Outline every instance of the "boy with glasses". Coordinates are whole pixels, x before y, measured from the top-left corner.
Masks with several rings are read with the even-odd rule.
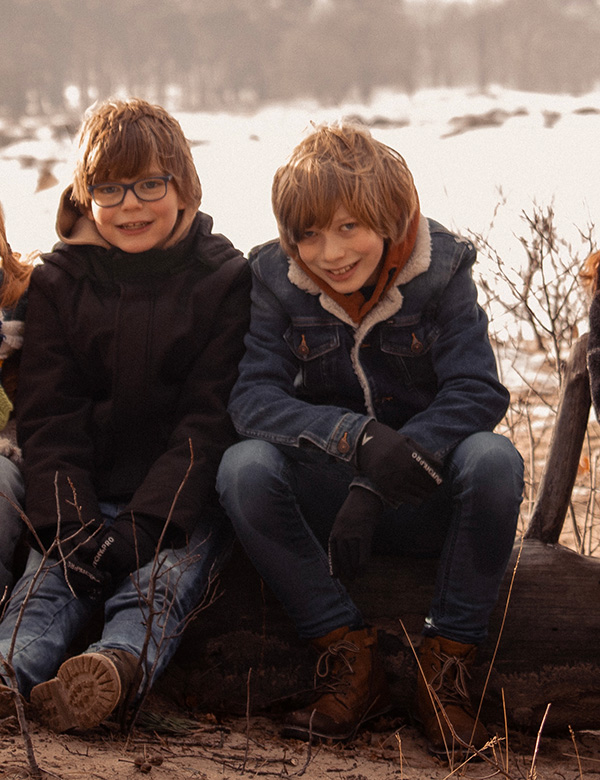
[[[230,548],[230,531],[215,496],[214,481],[221,454],[236,438],[225,408],[242,352],[249,311],[249,272],[241,253],[223,236],[211,233],[212,219],[198,210],[202,191],[188,144],[177,121],[160,107],[136,99],[102,103],[84,120],[73,184],[62,197],[56,224],[61,240],[32,273],[18,399],[18,434],[24,457],[26,484],[25,510],[33,528],[34,546],[0,627],[0,651],[5,659],[16,631],[13,663],[20,693],[30,698],[42,721],[55,731],[92,728],[148,687],[172,657],[186,622]],[[64,661],[69,646],[100,604],[105,605],[103,635],[82,654]],[[46,551],[51,552],[18,625],[19,610]],[[4,687],[0,701],[10,707],[12,694]]]

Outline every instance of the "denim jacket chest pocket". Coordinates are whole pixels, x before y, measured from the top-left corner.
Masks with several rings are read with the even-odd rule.
[[[349,355],[350,345],[346,343],[347,338],[342,324],[296,322],[291,324],[284,336],[285,342],[297,360],[299,367],[298,375],[295,381],[296,389],[317,395],[336,392],[347,374],[350,364]]]
[[[399,318],[385,322],[381,325],[379,343],[381,351],[387,358],[387,363],[392,366],[397,379],[407,386],[425,389],[430,392],[438,385],[434,369],[432,355],[432,347],[439,336],[439,327],[433,323],[416,316],[412,318]]]

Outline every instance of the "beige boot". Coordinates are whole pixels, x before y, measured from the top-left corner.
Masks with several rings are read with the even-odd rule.
[[[62,664],[54,678],[33,688],[30,699],[39,718],[47,727],[56,732],[61,732],[73,729],[90,729],[98,725],[138,690],[142,675],[138,657],[123,650],[108,649],[101,651],[82,654],[69,659]]]
[[[465,756],[474,749],[481,750],[490,739],[488,731],[476,717],[467,688],[468,671],[475,658],[476,646],[457,642],[438,636],[425,637],[419,649],[419,660],[421,668],[418,673],[417,694],[417,713],[428,741],[428,751],[435,755],[448,758]]]
[[[311,737],[338,740],[352,737],[362,723],[381,714],[390,708],[389,692],[382,665],[377,652],[377,631],[371,627],[350,632],[346,626],[332,632],[326,636],[312,641],[313,646],[320,652],[315,675],[315,691],[321,694],[314,703],[300,710],[290,713],[285,720],[283,732],[284,736],[307,740]]]

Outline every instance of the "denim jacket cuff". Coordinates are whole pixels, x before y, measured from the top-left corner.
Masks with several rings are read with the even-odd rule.
[[[360,437],[365,426],[373,418],[354,414],[346,414],[341,419],[332,434],[327,444],[327,453],[342,461],[349,463],[354,463],[356,450]]]

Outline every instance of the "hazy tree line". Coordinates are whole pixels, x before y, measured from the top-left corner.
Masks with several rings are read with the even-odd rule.
[[[525,90],[581,93],[600,83],[600,0],[481,0],[474,4],[392,0],[123,0],[0,0],[0,109],[13,115],[63,110],[66,86],[75,85],[81,96],[81,108],[96,98],[123,92],[143,96],[182,109],[238,108],[309,96],[331,103],[350,97],[368,99],[374,88],[387,87],[409,92],[425,87],[470,85],[482,88],[494,83]]]

